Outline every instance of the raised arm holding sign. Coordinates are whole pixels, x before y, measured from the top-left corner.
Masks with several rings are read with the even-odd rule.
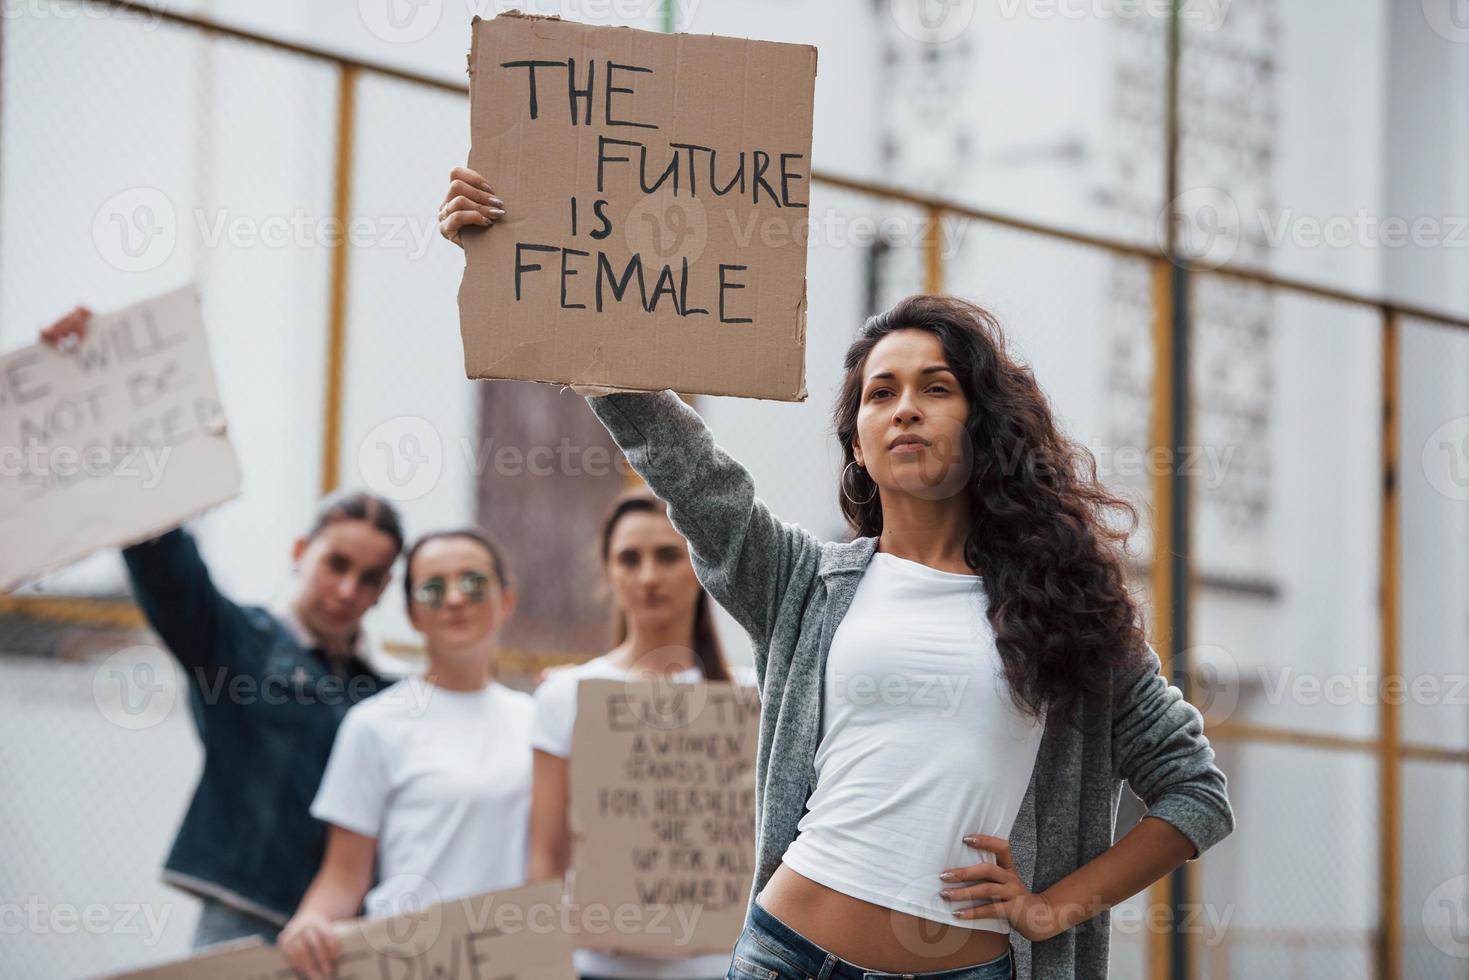
[[[79,307],[50,327],[40,343],[0,357],[0,541],[0,588],[77,560],[105,546],[128,544],[159,533],[239,494],[240,472],[218,396],[196,289],[186,287],[99,317]]]
[[[105,545],[130,542],[122,552],[134,598],[161,641],[182,669],[204,753],[204,771],[166,861],[163,878],[204,902],[193,939],[196,948],[246,936],[272,940],[295,908],[321,858],[326,829],[308,813],[338,724],[349,706],[376,693],[380,684],[360,621],[386,588],[404,535],[390,503],[365,493],[343,492],[321,503],[312,526],[289,546],[298,575],[289,600],[269,609],[237,603],[216,585],[193,534],[177,524],[203,506],[234,493],[240,478],[215,397],[195,292],[188,288],[101,318],[80,306],[41,332],[41,343],[0,361],[8,386],[0,401],[0,426],[25,449],[51,451],[85,445],[122,453],[155,449],[168,461],[161,485],[131,485],[121,473],[57,482],[41,467],[0,488],[0,519],[12,568],[36,571]],[[147,701],[172,711],[176,692],[171,670]],[[98,682],[117,679],[124,664],[99,669]]]

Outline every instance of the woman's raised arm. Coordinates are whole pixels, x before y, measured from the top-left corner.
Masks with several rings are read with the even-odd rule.
[[[763,678],[766,654],[773,626],[798,562],[818,560],[821,545],[813,535],[774,516],[755,494],[751,475],[716,444],[700,416],[670,391],[600,393],[606,389],[577,387],[649,488],[669,504],[669,516],[676,529],[688,540],[695,568],[706,589],[751,635],[758,673]],[[441,235],[458,245],[462,229],[491,226],[505,211],[505,204],[491,191],[491,182],[474,170],[458,166],[450,172],[450,186],[439,214]]]
[[[656,392],[624,392],[588,397],[588,402],[634,468],[656,495],[669,503],[669,519],[689,543],[692,561],[704,587],[750,633],[762,679],[765,653],[794,572],[801,562],[817,562],[821,543],[801,527],[780,521],[756,495],[752,478],[748,471],[718,446],[699,414],[670,391]]]

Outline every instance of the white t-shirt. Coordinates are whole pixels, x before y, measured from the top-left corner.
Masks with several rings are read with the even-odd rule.
[[[341,724],[311,812],[318,819],[378,840],[378,882],[366,898],[366,914],[377,917],[420,908],[441,901],[522,885],[526,881],[534,708],[532,697],[494,682],[477,692],[450,691],[411,676],[350,708]]]
[[[612,664],[606,654],[583,664],[553,673],[535,692],[536,718],[532,743],[534,748],[562,758],[569,758],[576,713],[578,684],[582,678],[624,680],[632,679],[632,673]],[[708,980],[727,976],[731,953],[699,955],[685,958],[660,958],[604,951],[578,949],[572,954],[577,975],[616,978],[623,980]],[[703,676],[697,667],[669,676],[675,682],[700,682]],[[752,673],[731,668],[737,683],[753,683]]]
[[[834,634],[825,669],[822,736],[815,759],[816,786],[782,862],[801,875],[859,900],[950,925],[1009,933],[1004,919],[958,920],[952,912],[975,902],[946,903],[938,876],[945,869],[994,861],[993,855],[962,844],[970,832],[1008,838],[1030,781],[1044,726],[1013,705],[986,610],[979,576],[952,573],[877,551],[860,581],[850,608]]]

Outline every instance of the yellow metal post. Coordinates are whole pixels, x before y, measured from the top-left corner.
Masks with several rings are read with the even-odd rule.
[[[927,209],[927,227],[923,242],[924,266],[924,292],[931,295],[942,293],[944,286],[944,270],[943,266],[941,225],[944,215],[944,208],[930,205]]]
[[[1396,310],[1383,310],[1381,354],[1381,402],[1382,491],[1380,503],[1380,618],[1381,668],[1379,696],[1381,821],[1380,828],[1380,944],[1378,952],[1378,976],[1384,980],[1402,980],[1401,886],[1401,705],[1386,695],[1385,684],[1401,674],[1401,654],[1399,642],[1399,489],[1398,396],[1400,321]]]
[[[1152,318],[1153,376],[1151,381],[1150,452],[1174,446],[1175,428],[1170,395],[1174,365],[1173,317],[1174,313],[1172,262],[1160,258],[1152,261]],[[1174,488],[1169,467],[1152,474],[1150,500],[1152,514],[1151,621],[1153,645],[1163,658],[1169,657],[1169,627],[1173,596],[1172,557],[1175,545],[1172,539],[1171,505]],[[1168,978],[1171,970],[1171,950],[1169,934],[1163,930],[1150,935],[1148,954],[1149,975],[1157,980]],[[1166,877],[1151,885],[1147,895],[1148,910],[1144,922],[1153,922],[1151,908],[1171,904],[1170,880]]]
[[[345,357],[349,246],[347,230],[351,217],[351,189],[354,152],[356,65],[344,64],[340,68],[336,144],[334,214],[338,233],[332,244],[329,312],[325,374],[324,418],[320,489],[323,496],[336,489],[340,481],[340,447]]]

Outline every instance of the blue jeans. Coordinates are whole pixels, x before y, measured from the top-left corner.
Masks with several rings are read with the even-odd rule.
[[[886,973],[867,969],[844,960],[809,941],[755,902],[735,948],[727,980],[886,980],[1010,980],[1014,975],[1013,953],[1008,950],[993,960],[957,969],[906,974]]]
[[[275,943],[280,928],[274,924],[211,898],[201,898],[202,905],[192,942],[193,950],[199,950],[222,942],[257,935],[267,943]]]

